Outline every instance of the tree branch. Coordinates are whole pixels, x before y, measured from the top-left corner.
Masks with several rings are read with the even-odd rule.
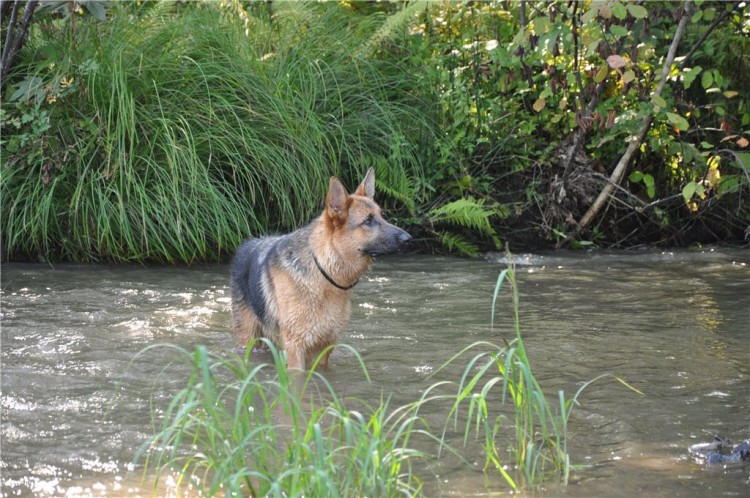
[[[20,7],[21,0],[15,0],[6,36],[5,44],[3,45],[2,54],[0,61],[0,89],[4,86],[6,73],[14,63],[15,59],[23,44],[34,11],[38,4],[38,0],[28,0],[19,26],[17,23],[17,14]]]
[[[606,184],[593,204],[579,221],[573,232],[576,236],[586,229],[592,220],[600,211],[614,190],[614,186],[619,184],[632,157],[640,145],[651,124],[653,115],[649,113],[645,118],[639,130],[630,143],[610,176],[610,182]],[[653,95],[660,96],[665,85],[680,41],[685,31],[693,9],[693,0],[686,0],[682,16],[680,20],[662,70],[661,78]]]
[[[739,1],[734,1],[732,10],[725,10],[721,16],[717,17],[701,37],[694,45],[678,66],[678,68],[682,68],[704,42],[714,29],[731,15],[739,6],[741,2]]]

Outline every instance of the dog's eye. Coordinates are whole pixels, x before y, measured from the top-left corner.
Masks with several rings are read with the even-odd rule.
[[[362,225],[367,226],[372,226],[375,222],[374,217],[371,215],[369,215],[362,223]]]

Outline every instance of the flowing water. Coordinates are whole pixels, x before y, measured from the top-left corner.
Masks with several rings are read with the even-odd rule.
[[[720,433],[736,441],[750,438],[750,251],[717,249],[697,252],[563,252],[515,257],[522,329],[527,352],[539,382],[551,397],[563,389],[569,398],[585,382],[603,373],[614,373],[645,393],[641,396],[610,380],[592,384],[581,396],[570,423],[569,446],[573,463],[585,465],[573,474],[570,486],[542,491],[540,496],[750,496],[750,464],[707,466],[694,462],[686,448]],[[152,346],[169,343],[191,349],[200,344],[219,354],[237,349],[230,328],[228,266],[172,267],[10,264],[2,266],[2,421],[0,470],[3,496],[120,496],[161,494],[141,479],[143,461],[134,459],[173,393],[185,385],[191,368],[174,348]],[[494,326],[490,328],[492,299],[498,274],[506,266],[499,255],[476,260],[421,256],[383,257],[353,291],[353,315],[344,341],[361,354],[373,380],[367,383],[352,352],[342,347],[334,352],[326,376],[339,393],[377,401],[383,394],[392,396],[391,407],[414,401],[438,378],[429,376],[459,350],[479,340],[497,343],[514,336],[507,286],[501,289]],[[483,458],[473,446],[462,449],[459,436],[454,442],[471,464],[445,459],[422,469],[427,496],[479,496],[508,490],[497,476],[482,477]],[[438,404],[422,413],[440,431],[445,423],[447,407]],[[464,365],[438,373],[457,381]]]

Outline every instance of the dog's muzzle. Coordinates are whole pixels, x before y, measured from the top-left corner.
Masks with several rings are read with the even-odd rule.
[[[390,254],[398,251],[412,239],[411,235],[405,231],[395,226],[390,226],[385,236],[377,240],[372,242],[361,250],[370,256],[373,257],[385,254]]]

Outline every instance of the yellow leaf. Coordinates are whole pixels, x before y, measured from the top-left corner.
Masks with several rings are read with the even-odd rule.
[[[545,99],[540,97],[534,103],[532,107],[533,107],[534,111],[539,112],[546,106],[546,102]]]
[[[594,79],[596,83],[600,83],[604,81],[606,78],[608,74],[609,68],[607,64],[604,64],[597,73]]]

